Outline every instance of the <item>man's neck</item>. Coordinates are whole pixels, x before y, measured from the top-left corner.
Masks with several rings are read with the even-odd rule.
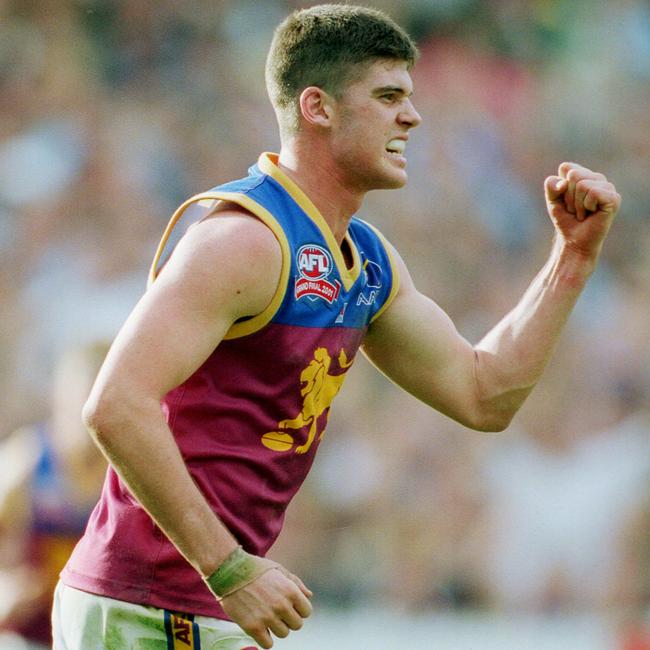
[[[337,242],[341,244],[351,219],[361,206],[365,193],[352,190],[342,182],[333,165],[327,165],[327,156],[320,156],[297,145],[282,148],[278,162],[280,169],[299,186],[317,208],[329,226]]]

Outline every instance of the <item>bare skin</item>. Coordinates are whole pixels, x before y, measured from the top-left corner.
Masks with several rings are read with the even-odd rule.
[[[224,210],[217,218],[211,218],[191,228],[160,275],[136,307],[115,340],[83,412],[87,423],[97,442],[139,501],[193,566],[204,576],[210,575],[237,546],[237,542],[216,516],[191,478],[161,411],[160,401],[167,392],[187,379],[205,361],[237,318],[263,311],[275,292],[281,266],[281,250],[270,230],[249,215]],[[296,577],[275,569],[223,600],[224,610],[265,649],[273,646],[269,630],[279,638],[302,626],[302,619],[311,613],[310,592]],[[245,272],[240,261],[251,253],[269,273]]]
[[[139,501],[187,559],[205,577],[217,568],[238,543],[214,514],[189,475],[159,406],[163,396],[190,376],[213,351],[236,319],[261,313],[271,300],[280,278],[281,250],[270,229],[240,210],[230,207],[191,228],[117,337],[85,409],[86,421],[101,448]],[[604,239],[620,205],[620,197],[605,177],[574,163],[564,163],[544,182],[547,207],[556,232],[552,254],[517,306],[474,347],[462,338],[441,308],[415,289],[403,262],[399,261],[402,286],[390,307],[372,325],[364,344],[364,353],[396,383],[449,416],[477,430],[500,430],[506,427],[539,378],[578,295],[595,266]],[[410,132],[421,120],[411,101],[412,83],[405,62],[379,61],[370,65],[367,74],[350,85],[338,101],[318,87],[307,87],[300,96],[301,131],[284,137],[278,164],[295,181],[319,209],[339,243],[368,190],[400,187],[407,181],[404,145]],[[272,648],[272,635],[282,638],[301,627],[311,612],[310,591],[297,577],[281,569],[269,571],[221,601],[226,612],[263,648]],[[252,254],[258,263],[247,264]]]
[[[402,285],[394,303],[372,327],[364,342],[364,351],[372,362],[402,387],[430,405],[470,428],[487,431],[499,431],[506,428],[540,377],[573,306],[594,268],[604,240],[618,209],[620,198],[611,184],[601,175],[573,163],[562,163],[556,176],[546,178],[545,188],[548,211],[555,228],[555,240],[550,257],[519,302],[477,345],[473,346],[460,336],[451,321],[434,302],[416,290],[401,260]],[[570,182],[581,189],[582,195],[570,196]],[[408,332],[409,336],[399,339],[399,332]]]

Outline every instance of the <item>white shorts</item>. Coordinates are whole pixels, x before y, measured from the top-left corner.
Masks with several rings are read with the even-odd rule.
[[[175,613],[167,610],[125,602],[84,592],[67,586],[60,582],[55,591],[52,617],[54,645],[54,650],[259,650],[259,646],[234,623],[213,618]]]

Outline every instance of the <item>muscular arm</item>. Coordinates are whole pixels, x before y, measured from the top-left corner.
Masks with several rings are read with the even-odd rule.
[[[549,177],[545,183],[549,214],[556,228],[556,236],[550,257],[518,303],[478,344],[473,346],[460,335],[447,315],[431,300],[416,290],[403,263],[399,261],[402,285],[393,303],[371,328],[364,344],[364,352],[375,365],[398,384],[423,401],[465,425],[478,430],[497,431],[505,428],[537,382],[554,349],[562,329],[580,293],[593,270],[603,242],[621,199],[601,175],[567,162],[559,168],[559,176]]]
[[[588,274],[579,263],[555,246],[551,257],[513,310],[502,319],[477,345],[473,346],[458,333],[450,318],[431,300],[417,291],[401,261],[402,284],[393,304],[373,326],[364,344],[364,352],[375,365],[399,385],[426,403],[468,427],[488,431],[498,431],[506,427],[537,381],[551,354],[559,334]],[[403,339],[389,348],[386,343],[392,340],[399,341],[400,331]]]
[[[237,546],[237,542],[214,513],[190,476],[161,410],[160,400],[168,391],[182,383],[205,361],[237,319],[259,313],[269,304],[277,287],[282,263],[281,250],[271,231],[249,214],[227,211],[193,226],[181,240],[166,266],[138,304],[117,336],[102,368],[84,410],[84,418],[97,443],[133,494],[188,561],[204,576],[211,574]],[[272,615],[259,624],[255,598],[242,611],[231,603],[230,614],[265,647],[271,647],[267,627],[272,625]],[[266,574],[258,583],[289,582],[280,586],[297,599],[297,586],[276,571]],[[236,601],[243,595],[238,593],[223,601]],[[246,589],[253,592],[259,585]]]

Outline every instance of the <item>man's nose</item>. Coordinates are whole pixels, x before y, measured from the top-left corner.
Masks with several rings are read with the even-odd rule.
[[[402,110],[398,116],[398,120],[400,124],[408,126],[410,128],[415,128],[420,124],[422,120],[420,114],[418,113],[410,99],[408,99],[405,106],[403,112]]]

